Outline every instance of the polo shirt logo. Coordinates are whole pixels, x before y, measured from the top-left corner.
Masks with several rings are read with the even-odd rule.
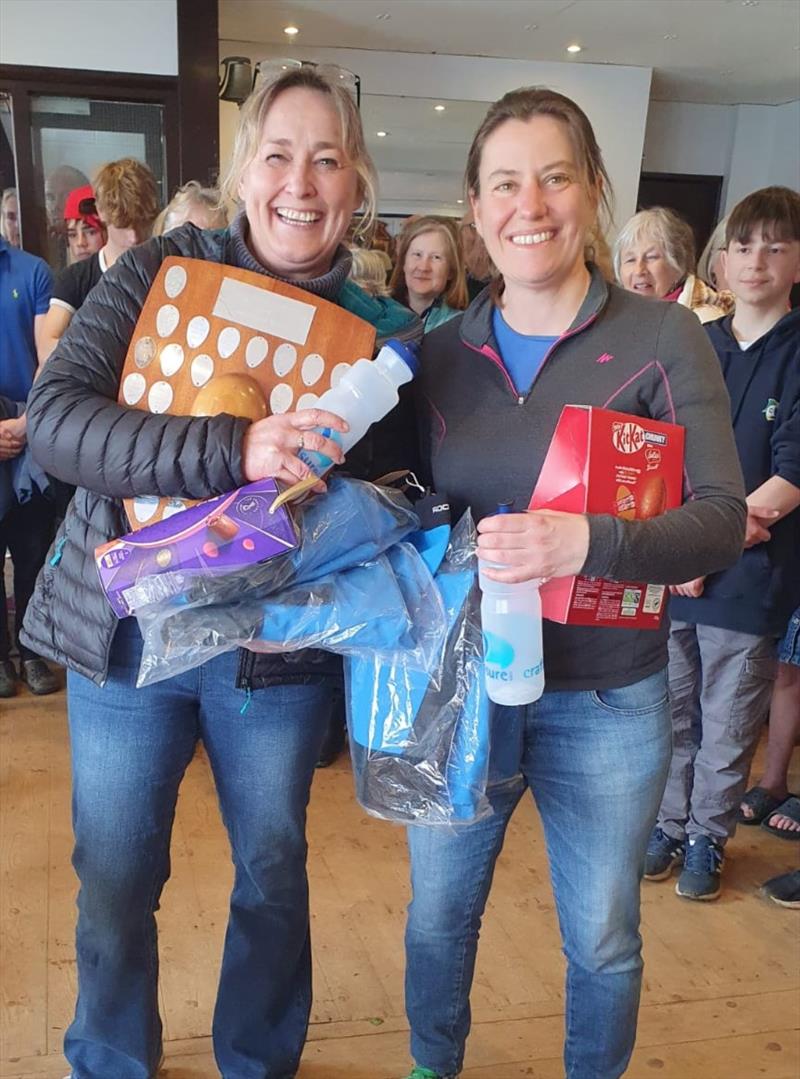
[[[767,421],[772,423],[775,419],[776,413],[779,406],[779,401],[770,397],[764,409],[761,410]]]
[[[15,300],[19,299],[19,293],[17,288],[16,287],[12,289],[12,298]]]
[[[597,357],[596,363],[604,364],[609,362],[614,359],[613,355],[606,352]]]

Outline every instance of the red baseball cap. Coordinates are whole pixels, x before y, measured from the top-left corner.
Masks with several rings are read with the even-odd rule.
[[[63,215],[65,221],[81,219],[92,228],[102,229],[103,225],[98,215],[94,194],[91,185],[85,185],[69,192],[65,201]]]

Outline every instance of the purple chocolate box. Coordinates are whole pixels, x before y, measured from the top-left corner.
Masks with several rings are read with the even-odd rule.
[[[288,508],[284,506],[270,514],[270,506],[280,490],[274,479],[268,478],[242,487],[225,495],[208,500],[96,548],[95,559],[102,586],[112,607],[119,618],[127,617],[148,602],[178,594],[183,584],[181,571],[201,571],[213,575],[221,575],[253,564],[266,562],[299,546],[297,532]]]

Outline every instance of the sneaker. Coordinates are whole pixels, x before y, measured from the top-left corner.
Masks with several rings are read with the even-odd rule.
[[[685,844],[683,840],[678,840],[668,835],[660,828],[656,827],[653,831],[648,844],[645,861],[644,878],[653,881],[662,881],[671,875],[673,867],[684,862]]]
[[[15,696],[17,692],[17,673],[13,663],[9,660],[2,660],[0,663],[0,698],[9,698]]]
[[[43,659],[37,658],[23,660],[21,666],[21,678],[28,686],[31,692],[36,695],[47,695],[58,691],[60,687],[58,678],[49,668]]]
[[[787,908],[800,909],[800,870],[795,870],[770,879],[761,886],[761,890],[764,895],[776,903]]]
[[[457,1079],[456,1073],[439,1073],[423,1067],[415,1066],[410,1074],[405,1079]]]
[[[696,835],[689,838],[685,854],[684,865],[676,886],[676,893],[680,896],[694,900],[707,901],[718,898],[721,891],[721,873],[724,860],[723,849],[710,836]]]

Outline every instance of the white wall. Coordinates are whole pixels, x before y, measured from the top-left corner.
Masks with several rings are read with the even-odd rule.
[[[648,110],[642,165],[642,171],[726,176],[730,165],[736,122],[736,110],[731,106],[652,101]]]
[[[729,212],[739,200],[754,189],[773,184],[782,184],[796,189],[800,188],[800,100],[780,106],[738,106],[737,118],[728,185],[725,195],[725,213]]]
[[[759,105],[729,106],[666,102],[651,102],[647,120],[642,167],[644,171],[724,176],[721,212],[728,213],[738,201],[753,190],[776,183],[800,189],[800,100],[779,106]]]
[[[362,93],[469,101],[494,101],[508,90],[521,85],[540,84],[548,85],[574,98],[589,115],[602,148],[616,194],[616,222],[623,223],[635,208],[651,75],[651,69],[585,64],[532,62],[500,59],[359,50],[280,48],[249,42],[221,41],[219,55],[248,55],[254,63],[265,56],[286,56],[335,63],[355,72],[362,78]],[[220,140],[221,168],[224,172],[230,151],[237,115],[236,106],[220,103]],[[400,212],[401,200],[397,198],[402,180],[396,175],[391,176],[392,201],[381,200],[381,210]],[[409,197],[414,195],[415,173],[406,176]],[[415,203],[414,213],[422,208]]]
[[[178,75],[177,9],[175,0],[0,0],[0,63],[165,75]]]

